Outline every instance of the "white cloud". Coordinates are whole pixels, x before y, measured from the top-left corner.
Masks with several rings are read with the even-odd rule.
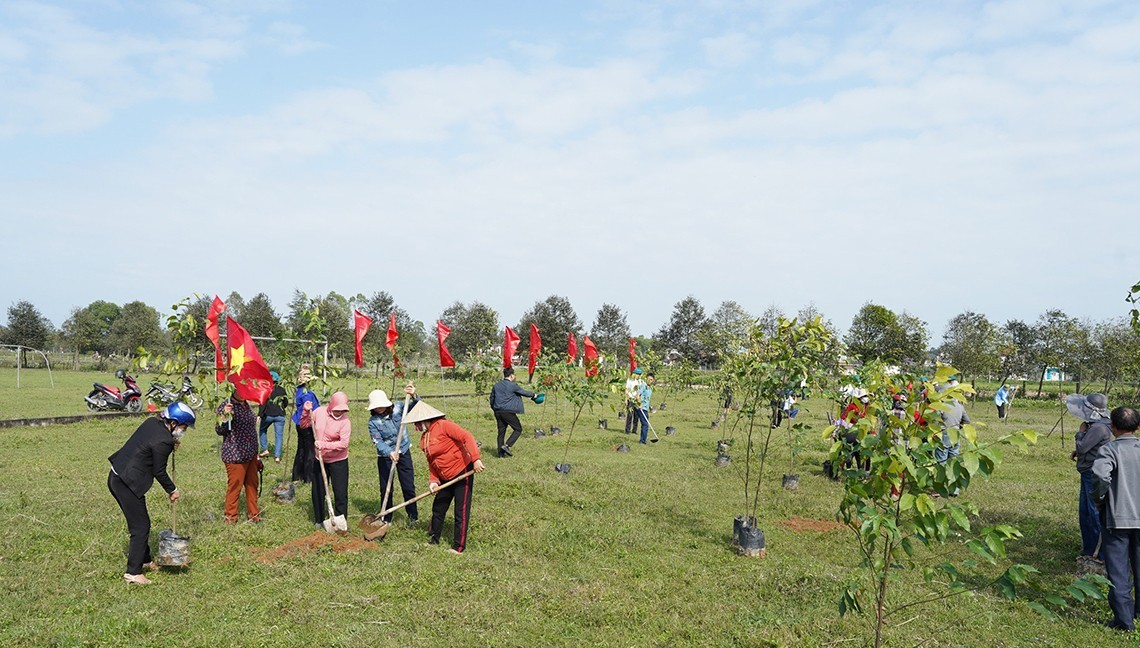
[[[705,55],[710,64],[716,67],[735,67],[749,60],[757,48],[757,43],[746,34],[739,32],[734,32],[715,37],[707,38],[701,41],[705,51]]]

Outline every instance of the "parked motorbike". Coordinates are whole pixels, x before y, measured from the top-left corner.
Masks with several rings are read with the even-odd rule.
[[[158,382],[152,382],[145,397],[148,402],[157,405],[167,405],[173,402],[181,400],[194,409],[198,409],[205,403],[201,395],[197,393],[192,381],[188,375],[184,375],[181,387],[176,389],[175,385]]]
[[[125,410],[134,413],[141,412],[143,407],[142,398],[142,393],[134,378],[127,374],[123,369],[115,371],[115,376],[124,382],[125,389],[121,390],[116,387],[99,383],[93,383],[94,388],[85,399],[89,411]]]

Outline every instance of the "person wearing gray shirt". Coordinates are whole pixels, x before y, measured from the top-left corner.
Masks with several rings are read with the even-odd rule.
[[[1101,554],[1104,560],[1108,578],[1112,584],[1108,597],[1114,618],[1109,627],[1130,632],[1135,629],[1135,599],[1133,589],[1140,586],[1140,442],[1135,433],[1140,424],[1140,415],[1132,408],[1118,407],[1110,413],[1111,428],[1114,439],[1101,447],[1090,471],[1093,476],[1093,499],[1104,504],[1105,512]]]
[[[1080,479],[1078,517],[1082,541],[1081,556],[1093,556],[1100,541],[1101,533],[1101,520],[1092,496],[1093,477],[1091,473],[1091,469],[1101,447],[1111,441],[1113,435],[1109,426],[1109,415],[1106,396],[1097,392],[1087,395],[1073,394],[1064,399],[1069,412],[1083,421],[1075,438],[1075,448],[1070,457],[1075,460]]]

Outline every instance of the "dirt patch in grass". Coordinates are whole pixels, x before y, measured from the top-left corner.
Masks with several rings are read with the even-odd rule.
[[[250,548],[257,561],[267,564],[286,558],[309,555],[327,545],[336,553],[356,552],[363,550],[378,550],[378,546],[356,537],[342,537],[331,535],[322,531],[315,531],[309,535],[272,548]]]
[[[815,532],[826,532],[842,528],[841,524],[833,520],[808,519],[797,516],[793,517],[778,523],[796,533]]]

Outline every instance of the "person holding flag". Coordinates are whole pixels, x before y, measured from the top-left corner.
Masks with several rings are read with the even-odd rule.
[[[519,386],[516,382],[515,370],[511,367],[507,367],[503,369],[504,378],[495,384],[492,388],[490,396],[490,406],[494,414],[497,425],[498,458],[503,458],[513,456],[512,448],[522,432],[522,426],[517,415],[524,413],[522,397],[534,399],[536,394]],[[505,433],[508,426],[513,430],[509,439],[504,442]]]
[[[221,456],[227,471],[227,487],[223,520],[229,524],[236,523],[241,489],[245,487],[247,516],[250,522],[259,523],[261,519],[258,503],[258,486],[262,464],[258,456],[257,418],[248,402],[264,404],[273,390],[272,375],[259,353],[251,336],[233,318],[227,317],[228,346],[229,350],[227,380],[234,386],[232,396],[217,408],[218,420],[215,430],[218,435],[223,437]]]
[[[237,523],[240,495],[244,485],[247,517],[250,522],[259,523],[261,519],[258,501],[258,491],[261,462],[258,456],[258,440],[256,416],[252,408],[236,391],[216,409],[218,419],[215,428],[216,434],[222,437],[221,456],[225,466],[227,478],[223,520],[230,525]]]

